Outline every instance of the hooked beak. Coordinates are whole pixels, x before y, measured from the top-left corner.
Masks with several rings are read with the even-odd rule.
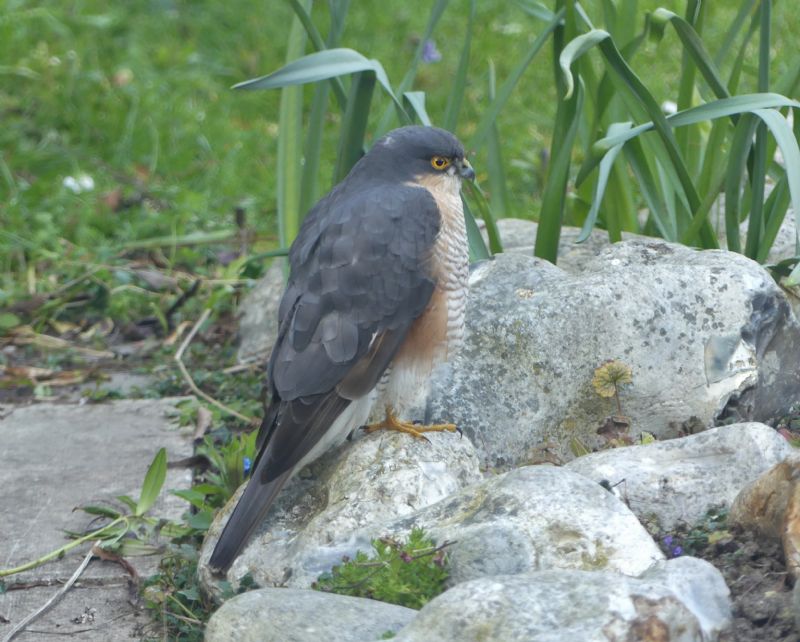
[[[474,170],[471,165],[467,159],[463,159],[460,164],[459,170],[459,174],[461,178],[469,180],[475,180],[475,174]]]

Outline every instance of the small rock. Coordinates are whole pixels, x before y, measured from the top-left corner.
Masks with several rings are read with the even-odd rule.
[[[793,578],[797,579],[800,575],[800,458],[794,456],[774,466],[760,477],[746,486],[737,496],[731,508],[728,520],[730,524],[752,530],[760,536],[782,541],[787,570]]]
[[[744,486],[792,452],[792,448],[784,438],[767,425],[755,423],[745,423],[715,428],[692,436],[647,444],[611,449],[589,454],[569,462],[566,467],[599,483],[604,480],[611,483],[641,521],[649,521],[655,517],[661,530],[670,531],[679,523],[695,523],[712,507],[721,505],[729,507]]]
[[[368,599],[307,590],[280,588],[264,588],[239,595],[227,601],[211,618],[206,628],[205,642],[318,642],[322,640],[334,640],[338,642],[371,642],[390,632],[395,633],[416,616],[416,610]]]
[[[684,557],[659,564],[637,579],[608,571],[554,570],[514,575],[497,575],[459,584],[428,603],[414,620],[399,632],[397,642],[477,642],[487,640],[510,642],[605,642],[611,640],[646,640],[654,642],[716,642],[730,626],[731,616],[728,589],[719,572],[711,564],[695,558]]]
[[[728,524],[752,530],[764,537],[779,540],[784,534],[787,508],[800,475],[800,461],[793,459],[787,459],[775,465],[756,479],[744,486],[735,499],[731,507],[728,518]]]

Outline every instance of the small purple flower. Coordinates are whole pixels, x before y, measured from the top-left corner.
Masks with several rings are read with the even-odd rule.
[[[683,548],[680,546],[675,546],[672,550],[672,557],[679,557],[683,552]]]
[[[434,63],[438,62],[442,59],[442,55],[437,49],[435,41],[429,39],[424,42],[422,54],[422,61],[425,63]]]
[[[413,559],[411,555],[407,552],[406,551],[402,551],[399,556],[402,561],[406,563],[410,563]]]
[[[667,535],[662,540],[664,545],[668,547],[672,545],[673,541],[673,537],[671,535]]]
[[[251,459],[248,457],[244,457],[243,460],[243,472],[246,477],[249,473],[251,469],[252,465]]]

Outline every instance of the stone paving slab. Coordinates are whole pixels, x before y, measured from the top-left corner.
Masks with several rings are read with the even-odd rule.
[[[73,507],[109,502],[122,493],[137,497],[147,469],[159,447],[166,447],[169,462],[192,455],[191,433],[177,428],[173,420],[179,398],[156,400],[125,400],[93,405],[43,403],[29,406],[3,406],[0,410],[0,568],[9,568],[38,557],[67,543],[62,530],[84,530],[91,517]],[[151,620],[135,604],[126,572],[115,563],[94,559],[64,599],[14,639],[23,641],[63,639],[97,641],[128,640],[141,637],[141,628]],[[71,551],[61,560],[6,578],[9,587],[19,583],[44,585],[0,594],[0,616],[11,621],[0,625],[0,640],[23,618],[46,602],[76,570],[89,549],[88,543]],[[164,493],[152,510],[157,515],[177,519],[187,505],[181,500]],[[189,488],[192,476],[187,469],[169,469],[164,488]],[[152,556],[128,559],[143,579],[157,568],[158,560]]]

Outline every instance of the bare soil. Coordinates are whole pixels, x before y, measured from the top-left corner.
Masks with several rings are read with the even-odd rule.
[[[716,542],[702,544],[694,548],[693,554],[710,562],[721,571],[731,592],[734,620],[731,641],[736,642],[797,642],[800,638],[800,631],[795,622],[792,604],[792,582],[787,573],[782,548],[779,542],[766,540],[744,531],[732,533]]]

